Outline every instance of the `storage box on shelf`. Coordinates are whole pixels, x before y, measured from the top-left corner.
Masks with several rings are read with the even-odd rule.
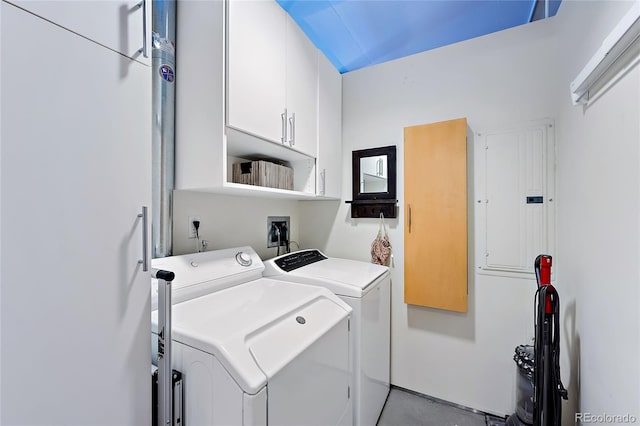
[[[305,155],[295,150],[277,144],[255,139],[249,135],[226,128],[226,151],[225,155],[227,159],[224,169],[225,176],[224,187],[235,191],[258,191],[257,196],[268,196],[271,192],[274,197],[283,197],[305,199],[316,197],[316,159]],[[291,169],[294,183],[290,189],[272,188],[265,186],[241,184],[234,182],[233,175],[233,164],[251,161],[257,159],[270,159],[269,161],[285,165]]]
[[[232,182],[237,183],[261,186],[280,189],[293,190],[293,170],[289,167],[268,161],[261,160],[253,161],[234,163],[232,169]]]

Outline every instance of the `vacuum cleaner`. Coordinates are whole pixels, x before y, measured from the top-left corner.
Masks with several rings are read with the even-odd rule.
[[[518,367],[518,373],[517,402],[516,413],[509,417],[506,424],[512,426],[561,426],[561,399],[568,399],[568,394],[561,381],[559,360],[560,352],[560,332],[559,328],[560,316],[560,305],[558,293],[551,283],[551,275],[552,257],[548,255],[540,255],[535,258],[534,267],[537,284],[537,289],[535,297],[536,305],[535,330],[534,345],[521,345],[516,347],[514,359]]]
[[[540,255],[535,259],[534,266],[538,288],[536,292],[537,307],[534,352],[535,361],[534,378],[534,411],[533,416],[534,426],[561,426],[561,398],[567,400],[568,394],[561,381],[560,372],[560,303],[558,293],[551,284],[551,275],[552,257],[548,255]]]

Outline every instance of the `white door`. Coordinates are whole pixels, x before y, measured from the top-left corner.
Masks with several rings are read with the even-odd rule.
[[[342,144],[341,140],[342,132],[342,79],[341,75],[323,54],[319,52],[318,57],[318,153],[317,161],[318,175],[318,187],[317,194],[322,196],[340,198],[342,189]]]
[[[312,157],[316,157],[317,153],[318,106],[317,102],[318,80],[318,51],[291,17],[287,15],[287,28],[286,75],[287,79],[286,86],[286,102],[288,113],[288,145]]]
[[[2,424],[135,425],[151,424],[150,352],[150,278],[136,262],[142,258],[142,224],[137,214],[151,199],[151,68],[4,2],[1,7],[2,66],[1,71],[1,236],[2,258],[1,277],[2,361]]]
[[[283,128],[286,117],[280,115],[285,112],[285,72],[286,30],[285,11],[274,1],[255,1],[233,0],[228,2],[228,18],[227,115],[227,125],[234,128],[270,141],[280,143],[283,136]]]

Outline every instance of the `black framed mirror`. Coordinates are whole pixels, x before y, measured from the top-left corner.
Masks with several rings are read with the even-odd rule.
[[[352,190],[353,200],[347,202],[352,204],[351,213],[351,218],[366,217],[379,217],[381,213],[386,217],[395,218],[397,198],[396,189],[396,145],[352,151]]]

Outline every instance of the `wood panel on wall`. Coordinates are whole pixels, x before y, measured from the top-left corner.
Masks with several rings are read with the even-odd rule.
[[[404,237],[404,302],[409,304],[463,312],[467,312],[467,155],[466,148],[467,122],[465,118],[404,128],[404,195],[406,214]]]

